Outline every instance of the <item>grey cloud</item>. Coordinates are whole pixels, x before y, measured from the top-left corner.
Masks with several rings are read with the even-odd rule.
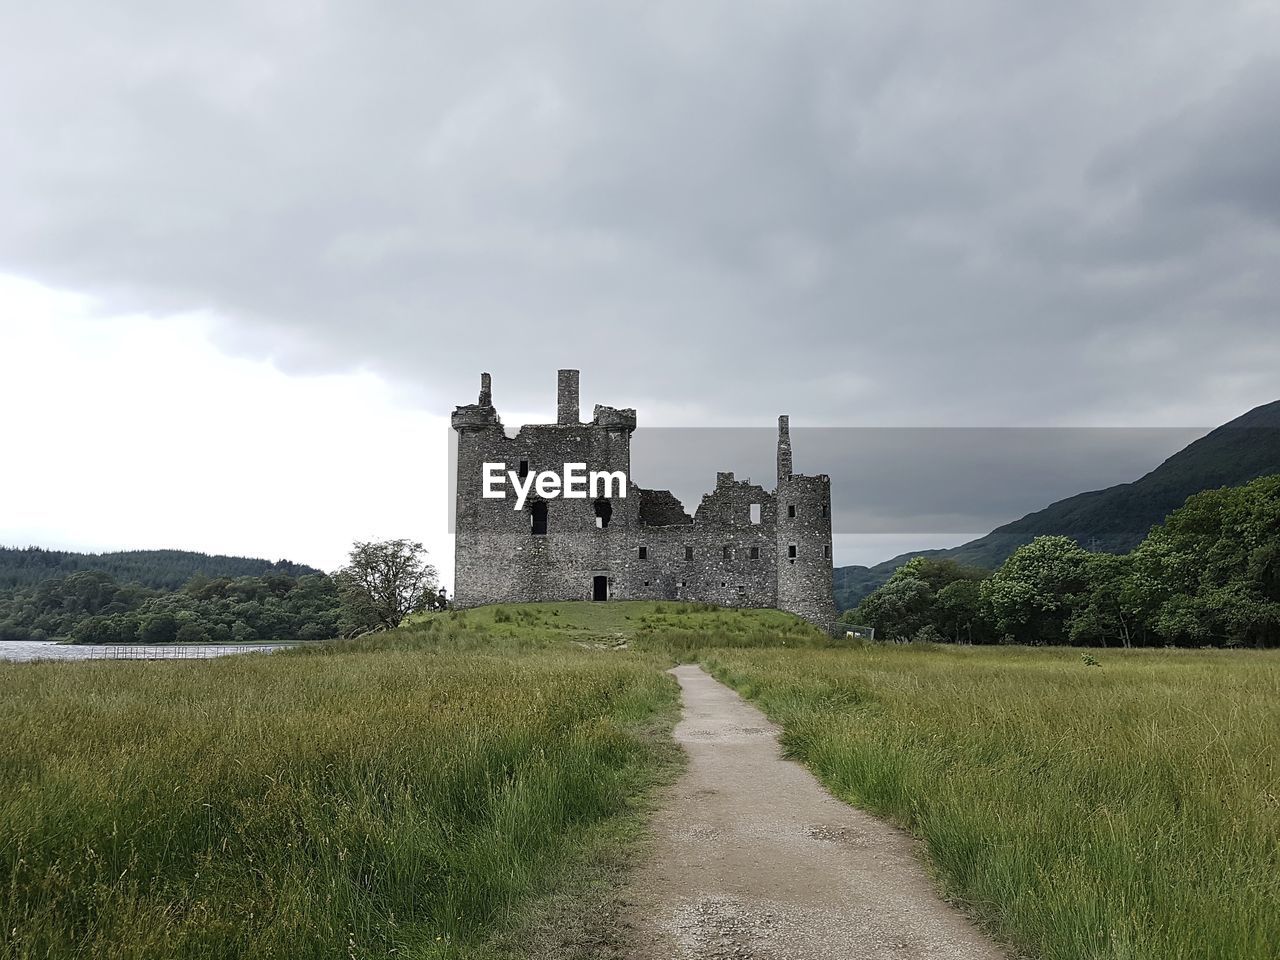
[[[832,478],[833,532],[844,535],[963,534],[988,530],[1076,493],[1134,481],[1208,431],[1200,427],[1173,428],[798,428],[791,431],[797,473],[828,473]],[[770,490],[775,486],[774,431],[760,428],[723,429],[639,428],[633,441],[632,480],[644,487],[671,489],[693,513],[702,495],[713,488],[717,471],[734,470],[738,479],[750,479]]]
[[[81,1],[11,8],[0,36],[0,269],[101,297],[105,310],[212,310],[222,319],[221,343],[301,372],[367,366],[411,388],[422,406],[441,411],[471,398],[478,370],[491,369],[505,410],[542,405],[556,366],[577,366],[602,402],[686,409],[750,422],[788,411],[801,423],[1215,423],[1274,396],[1276,280],[1260,277],[1276,241],[1274,57],[1280,50],[1277,18],[1256,6],[1150,2],[1065,6],[1008,3],[592,4],[236,4],[201,7]]]
[[[1133,140],[1100,159],[1097,179],[1122,183],[1136,190],[1142,205],[1153,212],[1169,209],[1186,213],[1224,213],[1246,221],[1264,219],[1280,224],[1280,126],[1277,121],[1276,91],[1280,84],[1280,55],[1252,63],[1206,98],[1191,104],[1167,120],[1143,131]]]

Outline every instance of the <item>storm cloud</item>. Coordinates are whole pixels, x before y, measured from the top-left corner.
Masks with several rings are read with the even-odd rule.
[[[412,403],[437,413],[473,398],[480,369],[495,372],[495,399],[504,410],[545,411],[556,366],[579,366],[594,400],[640,408],[641,422],[766,424],[785,411],[800,425],[1213,424],[1275,397],[1280,289],[1280,7],[1246,3],[727,3],[240,3],[50,2],[6,7],[0,37],[0,270],[97,298],[103,313],[209,314],[222,348],[300,373],[370,369],[398,384]]]

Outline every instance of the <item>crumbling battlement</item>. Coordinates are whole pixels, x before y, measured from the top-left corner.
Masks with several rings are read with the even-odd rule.
[[[830,497],[829,477],[793,474],[788,417],[779,417],[777,488],[772,492],[722,471],[691,517],[671,491],[642,489],[631,480],[630,443],[637,412],[596,404],[590,424],[580,421],[579,372],[561,369],[557,380],[557,423],[526,425],[509,438],[493,405],[491,376],[482,373],[479,402],[456,407],[451,422],[458,433],[455,604],[464,607],[489,603],[592,599],[685,599],[742,607],[778,607],[822,624],[833,620]],[[586,463],[589,470],[623,470],[629,480],[626,497],[542,500],[531,495],[523,510],[513,510],[510,500],[482,497],[482,464],[501,461],[521,474],[561,468],[567,463]]]

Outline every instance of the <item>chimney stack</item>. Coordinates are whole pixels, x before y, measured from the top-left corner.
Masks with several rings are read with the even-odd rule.
[[[579,371],[575,369],[560,369],[558,373],[557,402],[557,425],[576,425],[580,423],[579,408]]]
[[[492,406],[491,383],[491,375],[487,372],[481,373],[481,385],[478,403],[481,406]]]
[[[777,471],[779,484],[792,475],[792,453],[789,432],[789,417],[781,414],[778,421],[777,462]]]

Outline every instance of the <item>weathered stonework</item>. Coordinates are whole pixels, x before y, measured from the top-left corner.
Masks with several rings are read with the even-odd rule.
[[[834,619],[829,477],[794,475],[787,417],[779,417],[777,488],[772,491],[720,472],[713,492],[704,495],[692,518],[670,491],[642,489],[631,481],[630,440],[636,425],[635,410],[595,405],[591,423],[579,422],[579,371],[561,370],[557,383],[557,424],[525,425],[514,438],[507,436],[492,402],[490,376],[483,373],[479,403],[456,407],[451,423],[458,434],[455,606],[465,607],[491,603],[600,599],[686,599],[739,607],[776,607],[825,625]],[[532,493],[522,511],[513,510],[511,500],[482,497],[482,463],[505,462],[510,470],[562,470],[565,463],[586,463],[588,470],[623,470],[629,479],[627,497],[540,500]]]

